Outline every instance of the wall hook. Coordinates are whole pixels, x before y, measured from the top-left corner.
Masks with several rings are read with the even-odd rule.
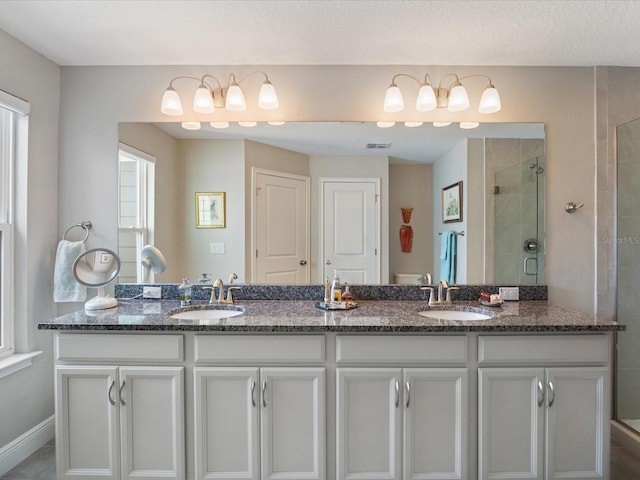
[[[578,209],[584,206],[584,204],[583,203],[577,204],[574,202],[569,202],[565,205],[565,209],[567,213],[573,213],[577,211],[577,209]]]

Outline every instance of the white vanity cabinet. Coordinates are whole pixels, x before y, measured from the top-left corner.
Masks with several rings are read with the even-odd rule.
[[[452,367],[339,367],[336,372],[337,420],[337,438],[336,449],[337,479],[342,480],[366,478],[395,479],[467,479],[468,369]],[[419,364],[466,363],[466,337],[433,337],[356,336],[337,338],[337,362],[365,364]]]
[[[325,336],[202,336],[196,337],[197,363],[246,363],[249,358],[258,366],[198,366],[194,367],[195,413],[195,447],[196,479],[240,479],[265,480],[281,478],[325,480],[326,462],[325,367],[303,366],[260,366],[261,363],[291,364],[324,362]]]
[[[481,337],[479,347],[480,364],[520,364],[522,367],[481,367],[478,372],[479,406],[479,478],[483,480],[496,479],[547,479],[574,478],[587,479],[608,477],[608,428],[610,406],[609,397],[609,368],[604,366],[608,361],[608,341],[606,336],[574,336],[562,335],[557,337]],[[554,366],[570,364],[575,366]]]
[[[57,362],[55,379],[56,391],[56,447],[58,479],[94,478],[99,479],[168,479],[179,480],[184,478],[184,366],[157,366],[105,364],[114,360],[114,354],[122,359],[134,360],[139,354],[146,355],[157,349],[160,356],[175,358],[175,353],[181,349],[181,338],[163,339],[156,343],[152,337],[123,338],[128,336],[58,335],[56,347]],[[139,353],[127,354],[127,340],[142,340]],[[169,351],[162,351],[169,343],[173,348]]]

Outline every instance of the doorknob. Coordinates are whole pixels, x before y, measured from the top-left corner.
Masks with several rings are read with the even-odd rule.
[[[301,260],[300,262],[300,266],[301,265],[303,266],[307,264],[307,261],[305,260]]]
[[[331,260],[327,260],[326,263],[326,265],[331,265],[332,264]]]

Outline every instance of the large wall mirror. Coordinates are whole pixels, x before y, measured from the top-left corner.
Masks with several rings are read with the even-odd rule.
[[[482,124],[474,129],[461,129],[457,123],[441,129],[429,124],[410,127],[400,123],[384,129],[371,122],[292,122],[281,125],[259,124],[253,127],[232,124],[222,130],[203,123],[198,130],[189,130],[179,123],[119,123],[119,220],[119,254],[122,260],[120,283],[140,282],[144,274],[140,269],[139,252],[146,243],[155,245],[166,255],[167,269],[150,280],[157,283],[179,283],[185,276],[195,283],[204,275],[225,280],[236,272],[240,283],[321,283],[329,270],[341,265],[338,253],[370,263],[366,274],[345,274],[352,283],[391,283],[430,273],[436,282],[441,276],[441,234],[451,231],[457,233],[456,284],[544,284],[544,251],[545,145],[543,124],[507,123]],[[461,186],[461,215],[442,219],[444,191],[453,184]],[[300,266],[298,274],[261,273],[266,258],[275,263],[291,255]],[[212,222],[213,228],[199,228],[196,214],[204,209],[224,214],[225,222]],[[401,243],[401,226],[411,225],[413,237],[410,252]],[[196,205],[196,193],[223,200],[225,205]],[[289,230],[293,224],[307,233],[300,238]],[[411,218],[403,217],[401,209],[411,208]]]

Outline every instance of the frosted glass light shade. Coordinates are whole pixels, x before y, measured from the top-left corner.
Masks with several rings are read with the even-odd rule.
[[[448,110],[454,112],[466,110],[469,106],[469,98],[465,88],[462,84],[458,82],[452,88],[449,96],[448,105]]]
[[[501,108],[501,102],[499,94],[496,88],[492,85],[491,85],[485,89],[481,97],[479,108],[479,112],[488,114],[498,112]]]
[[[476,122],[469,121],[465,122],[460,122],[459,126],[460,126],[461,129],[473,129],[478,127],[479,126],[479,122]]]
[[[183,111],[181,102],[179,96],[176,91],[173,87],[168,87],[164,94],[162,98],[161,105],[161,111],[163,114],[176,116],[178,115],[182,115]]]
[[[233,83],[235,84],[230,85],[227,91],[225,106],[227,110],[234,111],[242,111],[246,110],[246,101],[243,93],[241,89],[237,83]]]
[[[254,127],[258,124],[257,123],[256,121],[239,121],[238,124],[239,125],[243,127],[250,127],[248,128]]]
[[[210,126],[214,128],[221,129],[228,128],[229,126],[229,122],[225,121],[212,121],[214,122],[210,122]]]
[[[434,121],[433,124],[434,127],[440,128],[449,126],[453,122],[447,121]]]
[[[269,110],[277,109],[279,106],[278,98],[275,89],[270,81],[266,80],[262,85],[259,93],[258,104],[259,108]]]
[[[182,122],[181,124],[182,128],[186,129],[187,130],[200,130],[201,126],[200,122],[186,121],[188,122]]]
[[[392,113],[404,110],[404,103],[403,99],[402,94],[398,86],[394,83],[392,83],[387,90],[384,101],[384,111]]]
[[[394,126],[396,122],[392,121],[378,121],[377,123],[377,127],[382,128],[389,128]]]
[[[404,124],[407,127],[411,128],[418,127],[424,124],[420,121],[405,121]]]
[[[195,112],[207,114],[215,112],[215,107],[211,93],[205,86],[201,85],[196,91],[194,97],[193,108]]]
[[[420,87],[416,101],[416,110],[418,111],[425,112],[433,110],[436,108],[437,104],[435,93],[431,85],[425,84]]]

